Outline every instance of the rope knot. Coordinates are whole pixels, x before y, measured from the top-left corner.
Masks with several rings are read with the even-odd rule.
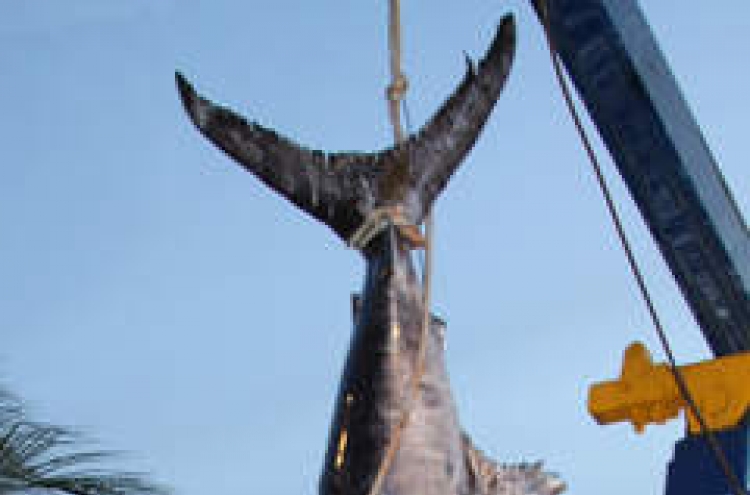
[[[349,238],[347,242],[349,247],[360,250],[364,249],[373,239],[390,225],[396,226],[399,232],[410,244],[412,248],[424,248],[426,244],[426,240],[422,235],[418,227],[406,219],[400,206],[382,206],[373,210],[359,227]]]
[[[388,87],[386,91],[386,96],[389,101],[394,102],[400,102],[404,97],[408,89],[408,80],[403,73],[399,73],[393,77],[392,83]]]

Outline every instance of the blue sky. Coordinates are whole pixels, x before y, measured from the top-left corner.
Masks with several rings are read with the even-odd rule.
[[[123,465],[149,471],[181,495],[294,494],[315,493],[334,399],[350,333],[349,294],[360,289],[363,262],[322,227],[277,198],[201,138],[184,116],[174,88],[173,71],[180,68],[204,94],[305,144],[325,149],[377,149],[391,142],[383,91],[387,83],[386,2],[187,0],[4,0],[0,5],[0,275],[0,374],[3,382],[26,398],[36,417],[78,427],[106,447],[129,452]],[[597,427],[584,410],[588,384],[617,375],[623,349],[633,340],[643,340],[662,359],[654,335],[555,84],[538,23],[524,0],[403,3],[404,69],[410,79],[409,106],[415,129],[432,113],[463,76],[463,52],[477,59],[489,44],[498,20],[508,10],[516,14],[519,42],[514,72],[483,137],[436,207],[435,311],[448,321],[448,364],[463,423],[483,449],[502,461],[542,459],[569,482],[571,494],[657,494],[663,491],[665,467],[683,427],[678,420],[636,436],[628,425]],[[750,5],[745,1],[681,3],[648,1],[642,6],[745,216],[750,208],[750,176],[745,169]],[[686,363],[708,357],[704,342],[614,170],[602,151],[625,220],[679,358]]]

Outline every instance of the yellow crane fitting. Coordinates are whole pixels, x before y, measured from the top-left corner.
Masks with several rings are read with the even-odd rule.
[[[686,412],[689,433],[697,435],[701,432],[699,423],[682,397],[668,365],[653,363],[650,353],[642,343],[637,342],[630,345],[625,352],[620,379],[595,384],[589,388],[588,411],[600,425],[623,421],[630,421],[637,433],[642,433],[647,424],[661,424],[677,416],[683,408]],[[750,404],[750,353],[740,353],[679,368],[689,391],[710,431],[717,431],[737,426],[744,418]]]

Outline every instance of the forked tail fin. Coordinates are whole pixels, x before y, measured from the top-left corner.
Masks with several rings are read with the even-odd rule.
[[[463,158],[473,145],[497,100],[509,73],[515,48],[515,26],[512,16],[508,15],[502,20],[493,43],[475,71],[470,63],[464,81],[419,133],[397,146],[377,153],[326,153],[305,148],[200,96],[180,73],[176,74],[177,85],[186,111],[197,128],[212,142],[273,189],[304,211],[327,225],[346,241],[374,209],[383,206],[400,206],[407,221],[418,225]],[[392,177],[398,177],[399,183],[394,186]]]

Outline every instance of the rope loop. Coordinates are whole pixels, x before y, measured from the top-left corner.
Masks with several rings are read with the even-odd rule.
[[[411,222],[407,220],[400,205],[394,206],[382,206],[373,210],[355,232],[348,239],[347,244],[350,248],[362,250],[379,234],[389,226],[396,226],[399,232],[410,244],[411,248],[424,248],[426,243],[418,227]]]

